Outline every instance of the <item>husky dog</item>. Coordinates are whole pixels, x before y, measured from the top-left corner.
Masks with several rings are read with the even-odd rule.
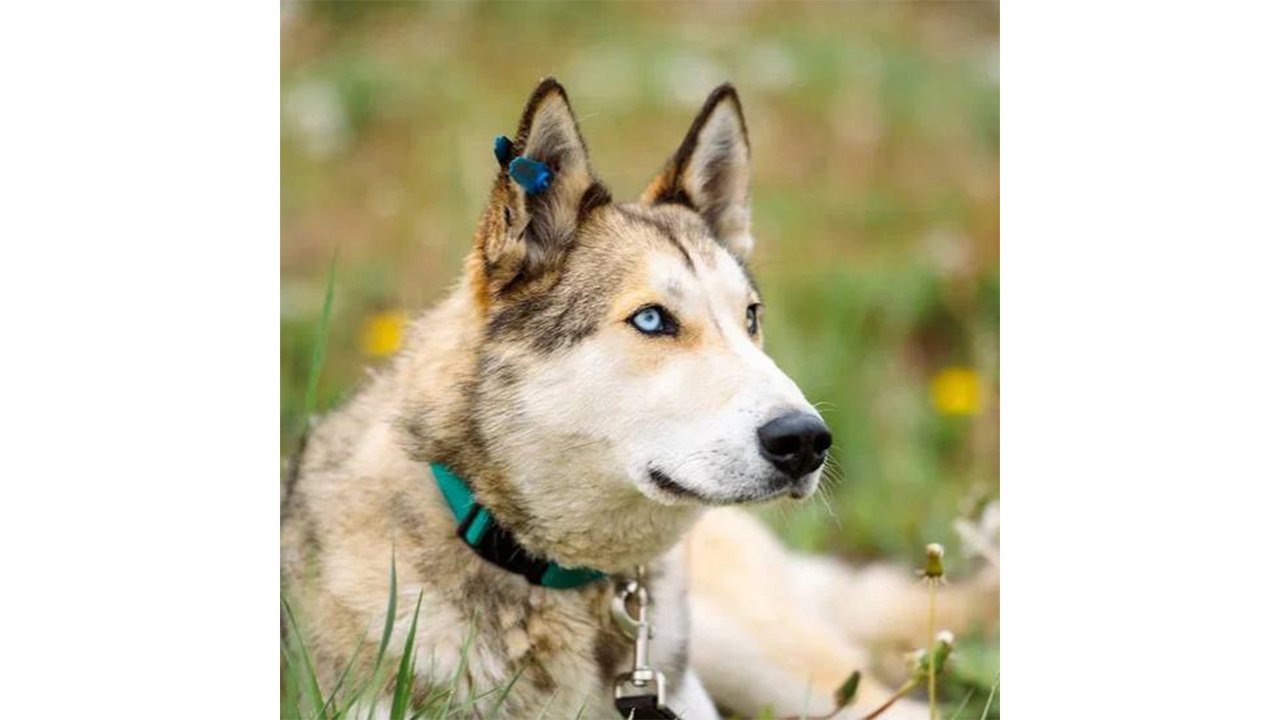
[[[414,651],[418,699],[457,680],[463,693],[507,689],[497,708],[481,699],[476,712],[512,718],[616,718],[615,684],[634,667],[634,644],[612,613],[619,586],[644,569],[653,667],[665,677],[665,705],[686,720],[772,711],[780,715],[831,712],[833,690],[856,668],[867,666],[869,644],[908,635],[921,644],[926,597],[906,573],[882,569],[860,573],[786,552],[752,516],[727,506],[813,494],[819,481],[832,435],[799,388],[764,354],[762,296],[744,264],[753,246],[748,203],[749,145],[742,107],[732,85],[714,89],[678,149],[638,202],[617,203],[594,173],[565,90],[554,79],[545,79],[528,99],[514,140],[498,142],[499,168],[461,280],[443,302],[414,322],[401,355],[313,429],[285,495],[282,534],[283,575],[322,685],[334,683],[353,653],[370,664],[382,635],[393,555],[399,589],[390,652],[403,647],[420,596]],[[941,624],[959,628],[990,611],[989,595],[950,591]],[[888,694],[867,680],[857,706],[869,709]],[[888,714],[918,715],[919,706],[902,705]]]

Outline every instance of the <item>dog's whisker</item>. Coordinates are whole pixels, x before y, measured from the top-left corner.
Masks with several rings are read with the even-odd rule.
[[[828,468],[823,470],[822,477],[823,480],[832,480],[828,483],[820,483],[818,487],[822,487],[825,484],[839,484],[845,481],[845,472],[839,468]]]
[[[832,506],[828,491],[820,486],[816,495],[826,510],[828,517],[834,520],[839,525],[840,520],[838,515]]]

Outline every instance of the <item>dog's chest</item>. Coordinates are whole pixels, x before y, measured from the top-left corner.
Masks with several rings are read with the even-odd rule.
[[[477,631],[466,659],[470,689],[478,695],[496,688],[495,697],[511,682],[498,715],[502,717],[533,717],[545,712],[545,717],[575,717],[607,718],[617,716],[613,706],[613,687],[618,676],[633,669],[634,645],[611,620],[612,587],[601,587],[587,594],[534,588],[523,602],[492,606],[490,617],[477,619]],[[688,625],[683,593],[671,583],[651,584],[650,616],[655,630],[651,650],[652,664],[665,674],[670,694],[678,694],[687,663]]]

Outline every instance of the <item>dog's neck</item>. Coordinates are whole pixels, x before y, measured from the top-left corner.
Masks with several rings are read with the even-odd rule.
[[[551,557],[566,566],[587,566],[610,572],[628,571],[638,565],[650,563],[677,543],[701,513],[701,508],[694,506],[669,506],[658,504],[631,488],[621,488],[616,478],[575,471],[572,476],[552,481],[574,489],[572,493],[531,493],[520,498],[525,521],[515,520],[520,529],[515,531],[522,545],[536,554]]]
[[[443,463],[467,482],[477,498],[528,552],[570,567],[589,567],[617,573],[654,560],[672,547],[692,525],[703,509],[689,505],[670,506],[657,503],[616,477],[616,469],[581,463],[568,467],[562,462],[544,463],[499,460],[481,439],[474,403],[479,358],[484,334],[484,318],[465,284],[413,326],[405,349],[393,371],[398,397],[405,399],[396,422],[401,447],[423,467],[422,483],[433,487],[428,469],[431,462]]]

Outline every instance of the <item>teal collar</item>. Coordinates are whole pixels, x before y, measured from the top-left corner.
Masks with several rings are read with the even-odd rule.
[[[558,589],[571,589],[606,577],[606,573],[588,568],[566,568],[552,561],[534,556],[524,549],[509,532],[498,524],[490,511],[479,503],[466,482],[438,462],[430,465],[435,479],[458,525],[456,530],[459,537],[479,555],[490,562],[525,577],[532,584]]]

